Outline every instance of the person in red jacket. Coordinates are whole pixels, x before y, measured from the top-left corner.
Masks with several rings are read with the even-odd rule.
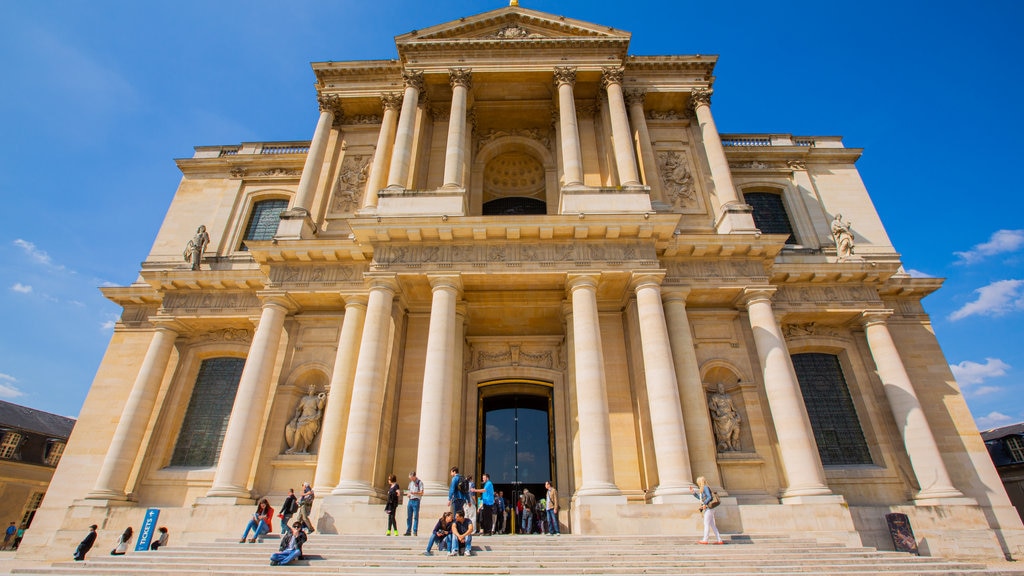
[[[266,498],[261,499],[253,516],[247,525],[242,537],[239,543],[245,543],[251,529],[253,532],[253,537],[248,539],[248,542],[254,543],[258,540],[262,542],[262,538],[264,534],[269,533],[274,511]]]

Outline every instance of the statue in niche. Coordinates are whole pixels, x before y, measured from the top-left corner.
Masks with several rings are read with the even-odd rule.
[[[717,392],[710,395],[708,404],[717,442],[717,448],[718,452],[740,451],[741,447],[740,439],[741,425],[742,420],[736,409],[732,399],[725,391],[724,384],[720,382],[717,386]]]
[[[187,244],[183,254],[184,260],[191,265],[191,270],[196,271],[200,270],[200,263],[206,248],[210,241],[205,225],[200,225],[197,229],[195,235]]]
[[[831,224],[831,233],[835,243],[839,259],[842,260],[851,257],[854,253],[854,241],[851,229],[852,222],[843,223],[841,214],[837,214]]]
[[[324,408],[327,397],[325,392],[315,393],[315,386],[310,386],[308,393],[298,401],[293,418],[286,426],[285,433],[287,443],[290,447],[286,450],[286,454],[308,454],[309,447],[319,431]]]

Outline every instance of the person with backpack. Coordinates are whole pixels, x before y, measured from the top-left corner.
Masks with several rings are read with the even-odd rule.
[[[708,537],[712,531],[717,540],[712,544],[724,544],[716,525],[714,508],[718,506],[718,499],[711,489],[705,477],[701,476],[696,479],[697,488],[691,486],[690,490],[694,497],[698,499],[701,503],[698,510],[703,514],[704,527],[704,531],[702,540],[698,541],[698,544],[709,544]]]
[[[468,480],[459,474],[459,467],[453,466],[450,470],[451,481],[449,489],[448,499],[448,503],[453,514],[460,512],[465,512],[463,508],[468,499]]]
[[[309,516],[311,512],[311,508],[315,497],[313,490],[308,482],[303,482],[303,490],[298,502],[298,521],[302,522],[307,529],[309,533],[315,532],[314,526]]]
[[[422,482],[416,475],[416,471],[409,472],[409,483],[407,491],[408,498],[407,509],[407,529],[404,536],[418,536],[418,526],[420,505],[420,501],[424,492],[424,487]]]
[[[292,488],[288,489],[288,495],[281,507],[278,517],[280,518],[281,530],[281,535],[287,535],[290,531],[289,526],[289,522],[292,516],[297,512],[298,508],[297,498]]]

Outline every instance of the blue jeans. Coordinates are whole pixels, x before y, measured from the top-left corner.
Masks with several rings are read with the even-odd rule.
[[[436,533],[432,532],[425,552],[431,552],[436,542],[439,550],[440,551],[450,550],[450,534],[439,539]]]
[[[458,552],[460,548],[460,544],[458,537],[453,533],[448,538],[450,541],[450,552]],[[472,534],[467,534],[465,537],[465,542],[461,545],[464,546],[465,553],[468,555],[470,553],[472,546],[471,542],[472,538]]]
[[[296,558],[300,555],[300,550],[297,548],[272,554],[270,558],[271,562],[276,562],[280,565],[287,564]]]
[[[288,523],[293,515],[288,513],[287,515],[283,515],[281,519],[280,518],[281,524],[281,534],[284,535],[289,533],[289,527]]]
[[[523,513],[522,523],[523,533],[528,534],[532,533],[533,523],[533,512],[531,511],[524,510]]]
[[[553,508],[546,510],[548,527],[549,534],[559,534],[559,524],[557,514]]]
[[[418,533],[418,527],[420,504],[420,499],[409,499],[407,505],[407,527],[406,534],[413,533]]]
[[[253,537],[258,539],[262,537],[262,535],[269,532],[270,528],[261,520],[258,521],[254,519],[249,521],[243,534],[242,540],[247,539],[250,529],[254,531]]]

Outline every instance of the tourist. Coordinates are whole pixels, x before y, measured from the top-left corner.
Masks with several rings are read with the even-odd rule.
[[[270,560],[270,566],[286,565],[297,558],[302,559],[302,547],[307,539],[307,534],[301,529],[304,525],[300,520],[292,524],[291,530],[286,532],[282,537],[278,552],[271,555]]]
[[[298,519],[305,526],[309,533],[315,532],[314,526],[310,518],[312,504],[315,498],[315,494],[308,482],[303,482],[303,490],[298,503]]]
[[[494,518],[495,502],[495,493],[493,484],[488,473],[482,474],[483,488],[474,491],[481,494],[481,512],[478,533],[480,534],[493,535],[495,522]]]
[[[471,556],[472,540],[473,531],[474,527],[472,521],[466,518],[464,511],[456,511],[450,537],[450,543],[449,556],[458,556],[460,552],[464,556]]]
[[[386,499],[385,507],[385,511],[387,515],[387,523],[386,536],[398,536],[396,517],[396,512],[398,507],[401,494],[396,475],[392,474],[388,476],[389,487]]]
[[[545,499],[546,501],[545,509],[547,522],[548,534],[557,536],[560,535],[560,529],[558,517],[558,508],[557,491],[550,481],[546,481],[545,486],[547,491]]]
[[[150,550],[157,550],[161,547],[166,546],[169,538],[169,530],[165,527],[159,527],[158,530],[159,534],[158,539],[152,542],[150,546]]]
[[[115,548],[111,550],[110,554],[115,556],[120,555],[125,555],[129,543],[133,535],[133,529],[130,525],[118,538],[115,544]]]
[[[75,561],[83,561],[86,559],[86,555],[92,548],[96,540],[98,526],[94,524],[89,527],[90,531],[80,543],[76,549],[73,556]]]
[[[495,500],[495,511],[496,515],[494,532],[498,534],[502,534],[506,532],[507,518],[507,509],[503,495],[503,491],[498,491]]]
[[[708,544],[708,538],[712,531],[716,539],[715,544],[724,544],[716,525],[714,508],[712,507],[713,493],[705,478],[701,476],[696,479],[697,488],[690,487],[691,492],[701,503],[698,510],[703,514],[704,526],[703,538],[697,544]]]
[[[253,532],[253,537],[248,539],[248,543],[262,542],[263,535],[270,532],[270,528],[273,516],[273,509],[265,497],[259,501],[257,508],[253,514],[251,519],[247,524],[239,543],[245,543],[251,529]]]
[[[290,532],[289,525],[289,521],[298,509],[297,497],[296,496],[293,489],[289,488],[287,496],[282,505],[278,516],[280,520],[281,530],[281,534],[285,535]]]
[[[521,496],[523,509],[522,514],[522,529],[524,534],[530,534],[533,532],[534,512],[537,503],[536,498],[527,488],[524,488],[523,494]]]
[[[418,536],[418,526],[420,505],[420,501],[424,492],[424,487],[422,482],[416,475],[416,471],[409,472],[409,483],[407,491],[408,500],[407,507],[407,529],[404,536]]]
[[[465,482],[460,474],[458,466],[453,466],[450,470],[451,479],[448,497],[448,503],[453,514],[463,509],[468,497],[465,491]]]
[[[428,556],[432,556],[432,549],[436,541],[439,551],[451,549],[449,539],[451,532],[454,515],[449,511],[445,511],[433,528],[426,549],[423,555]]]
[[[466,492],[467,496],[467,501],[464,509],[466,513],[466,517],[476,526],[478,526],[477,519],[477,511],[476,484],[472,475],[468,475],[466,478],[468,487]]]

